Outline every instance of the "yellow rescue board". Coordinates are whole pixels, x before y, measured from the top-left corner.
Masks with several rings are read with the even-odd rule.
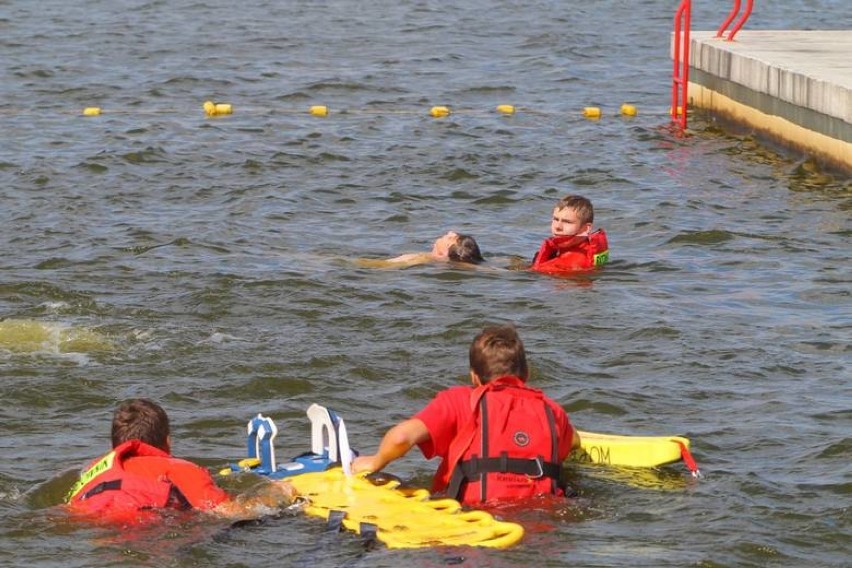
[[[626,436],[578,431],[581,441],[581,448],[571,453],[570,460],[579,462],[631,467],[654,467],[681,461],[684,449],[689,450],[690,442],[687,438],[675,436],[648,437],[642,436]]]
[[[302,496],[307,497],[310,502],[304,510],[310,515],[328,519],[331,513],[337,511],[345,514],[341,525],[359,534],[365,526],[375,527],[376,538],[390,548],[416,548],[434,546],[472,546],[498,548],[507,548],[519,542],[525,532],[521,525],[497,520],[489,513],[482,511],[461,511],[461,505],[453,499],[430,500],[430,493],[424,489],[402,489],[395,480],[382,485],[374,485],[361,474],[348,476],[338,467],[326,471],[301,474],[288,478]]]

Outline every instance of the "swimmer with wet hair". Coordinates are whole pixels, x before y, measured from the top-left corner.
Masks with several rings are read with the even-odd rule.
[[[474,264],[478,264],[485,261],[475,239],[471,236],[457,233],[451,231],[436,240],[433,250],[433,255],[438,248],[440,242],[442,245],[441,252],[444,250],[443,245],[446,245],[446,253],[435,257],[442,260],[445,256],[449,261]]]
[[[381,260],[361,259],[357,262],[364,267],[389,267],[402,268],[435,262],[452,262],[475,265],[484,262],[480,249],[476,241],[472,236],[458,233],[453,231],[449,231],[443,235],[437,238],[433,244],[431,251],[418,253],[408,253],[393,258]]]

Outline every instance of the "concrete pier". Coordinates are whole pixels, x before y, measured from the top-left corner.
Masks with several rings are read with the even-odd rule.
[[[844,171],[852,173],[852,31],[744,31],[738,33],[733,42],[714,37],[716,32],[691,32],[688,101],[690,105],[753,128],[759,133]]]

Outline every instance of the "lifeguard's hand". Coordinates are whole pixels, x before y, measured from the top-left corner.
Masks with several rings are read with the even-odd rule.
[[[354,473],[369,472],[375,472],[380,470],[381,468],[376,455],[367,455],[363,456],[356,456],[352,463],[352,469]]]

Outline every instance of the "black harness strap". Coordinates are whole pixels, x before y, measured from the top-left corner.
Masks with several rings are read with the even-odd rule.
[[[189,510],[193,508],[188,500],[178,487],[171,483],[168,496],[166,502],[163,507],[168,508],[172,508],[180,510]],[[117,491],[122,489],[122,479],[116,479],[104,482],[98,484],[81,496],[82,500],[88,499],[106,491]]]
[[[463,462],[456,468],[456,472],[460,473],[465,480],[473,480],[482,475],[489,473],[510,473],[526,475],[532,478],[538,478],[547,477],[553,479],[559,479],[561,472],[561,464],[547,462],[540,458],[535,459],[519,458],[509,458],[507,453],[503,452],[500,457],[492,458],[481,458],[475,457]]]
[[[88,499],[105,491],[114,490],[120,490],[122,483],[120,479],[115,479],[117,480],[108,481],[100,483],[88,491],[84,493],[81,497],[82,500]]]
[[[328,517],[327,524],[327,532],[339,532],[342,530],[343,522],[347,514],[343,511],[337,510],[331,510]]]
[[[558,459],[558,443],[555,418],[553,411],[549,405],[545,404],[545,409],[551,434],[551,462],[556,463]],[[556,464],[559,470],[558,474],[555,476],[551,476],[551,493],[556,494],[558,489],[563,487],[562,474],[562,469],[561,464]]]
[[[486,403],[487,399],[487,395],[482,397],[480,401],[481,423],[481,456],[489,457],[489,438],[488,425],[489,423],[488,408]],[[485,471],[478,473],[480,484],[480,501],[486,501],[487,493],[487,476]],[[469,478],[465,476],[465,480],[470,479],[474,479],[474,477]],[[459,465],[463,465],[465,461],[461,461]]]
[[[375,538],[377,531],[377,526],[375,523],[363,522],[359,522],[359,534],[366,537],[370,537]]]
[[[377,532],[378,528],[375,523],[361,522],[359,525],[359,534],[361,535],[363,544],[365,550],[371,550],[376,547],[377,539]]]

